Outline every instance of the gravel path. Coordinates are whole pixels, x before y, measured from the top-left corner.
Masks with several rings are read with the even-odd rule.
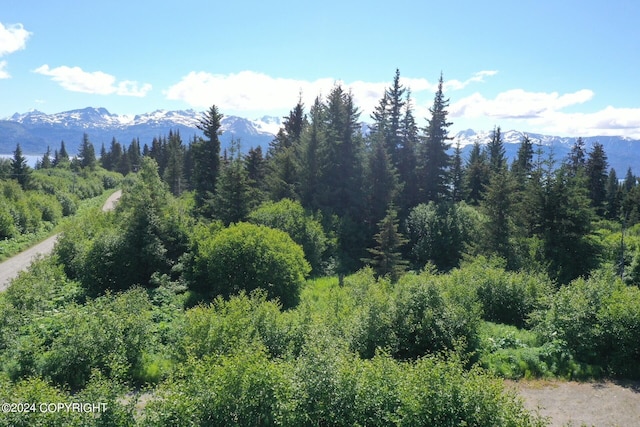
[[[549,417],[550,426],[580,426],[613,427],[640,426],[640,382],[613,382],[609,381],[593,382],[533,381],[521,381],[517,382],[507,381],[507,385],[516,389],[523,399],[526,407],[531,410],[539,410],[540,415]]]
[[[0,263],[0,292],[4,291],[9,286],[11,281],[22,271],[28,268],[31,263],[38,257],[47,255],[51,253],[58,238],[59,234],[52,236],[32,247]],[[117,202],[121,196],[121,190],[118,190],[109,197],[103,206],[103,211],[113,210]]]

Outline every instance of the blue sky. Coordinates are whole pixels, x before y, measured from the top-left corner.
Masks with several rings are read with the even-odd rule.
[[[192,108],[200,111],[215,103],[224,114],[255,118],[265,115],[284,115],[295,105],[299,92],[308,107],[317,95],[326,94],[337,81],[351,89],[365,121],[399,67],[404,85],[411,88],[418,123],[424,125],[439,75],[443,73],[453,131],[466,129],[489,130],[493,127],[567,136],[622,135],[640,139],[640,2],[635,0],[491,1],[321,1],[218,1],[196,0],[146,2],[111,0],[42,2],[33,0],[5,0],[0,15],[0,118],[34,109],[52,113],[91,106],[104,107],[115,114],[137,114],[161,109],[174,110]]]

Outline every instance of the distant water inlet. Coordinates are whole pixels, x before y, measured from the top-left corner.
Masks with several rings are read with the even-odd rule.
[[[27,163],[31,168],[35,167],[37,161],[42,159],[44,155],[44,153],[40,155],[23,155],[27,161]],[[3,158],[12,159],[14,156],[13,152],[9,154],[0,154],[0,158]]]

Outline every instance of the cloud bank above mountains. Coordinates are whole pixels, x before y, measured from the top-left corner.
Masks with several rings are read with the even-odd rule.
[[[225,113],[246,115],[282,115],[292,108],[300,97],[309,109],[317,96],[326,96],[337,82],[350,90],[361,113],[361,118],[366,122],[391,82],[365,80],[343,81],[330,76],[313,79],[280,77],[253,70],[224,73],[214,73],[207,71],[189,71],[180,77],[174,75],[163,81],[156,81],[152,73],[143,82],[116,75],[105,69],[88,70],[82,65],[50,65],[42,62],[28,74],[46,77],[66,91],[109,98],[108,102],[84,98],[89,105],[108,105],[114,112],[127,101],[115,101],[120,98],[136,98],[139,105],[147,111],[159,108],[178,109],[186,107],[204,109],[215,103]],[[533,132],[572,136],[617,135],[640,139],[640,107],[598,104],[597,92],[587,87],[571,91],[532,91],[522,87],[512,87],[520,83],[506,83],[498,70],[482,70],[470,74],[466,79],[450,79],[444,81],[444,89],[451,102],[449,109],[450,117],[457,128],[489,128],[495,125]],[[21,24],[4,24],[0,22],[0,80],[13,78],[9,71],[11,54],[28,48],[27,43],[34,34]],[[437,84],[437,79],[402,77],[400,82],[412,92],[415,117],[421,125],[430,115],[429,110]],[[38,94],[35,104],[61,103],[59,94]],[[78,108],[82,105],[69,105],[68,108]]]

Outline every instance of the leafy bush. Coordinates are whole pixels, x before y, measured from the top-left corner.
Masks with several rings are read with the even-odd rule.
[[[216,298],[210,306],[198,306],[187,311],[182,325],[178,332],[180,339],[176,353],[180,361],[184,361],[191,357],[201,358],[210,355],[232,354],[236,348],[249,348],[268,349],[272,356],[283,356],[288,348],[289,336],[290,332],[295,332],[294,328],[281,312],[279,304],[275,302],[266,300],[266,292],[262,290],[256,290],[249,296],[243,293],[225,300],[220,297]]]
[[[640,377],[640,330],[640,290],[636,287],[630,287],[618,286],[604,302],[602,307],[598,313],[598,319],[602,336],[601,351],[603,358],[611,373],[618,376],[623,376],[636,378]]]
[[[406,275],[393,287],[385,280],[376,281],[371,270],[365,270],[345,280],[345,289],[351,292],[352,304],[351,329],[346,332],[351,348],[365,358],[370,358],[380,349],[388,351],[395,357],[401,359],[414,359],[429,354],[435,354],[448,350],[473,351],[477,344],[477,329],[480,319],[480,312],[477,305],[462,306],[449,296],[439,282],[438,277],[428,272],[420,275]]]
[[[287,384],[284,380],[284,366],[270,361],[261,351],[239,351],[233,355],[213,357],[190,361],[178,375],[160,385],[155,393],[155,397],[145,408],[144,426],[187,425],[228,426],[232,425],[255,426],[263,426],[278,425]]]
[[[78,208],[78,203],[75,197],[68,193],[64,192],[57,192],[56,197],[61,206],[62,210],[62,216],[68,216],[72,215],[76,213]]]
[[[322,268],[323,256],[329,247],[331,243],[325,234],[321,224],[316,218],[306,212],[300,203],[288,199],[284,199],[278,202],[265,202],[250,214],[248,218],[249,222],[266,226],[284,231],[289,234],[292,239],[302,247],[306,258],[312,268],[311,273],[317,275],[322,272]]]
[[[19,232],[14,221],[14,218],[9,210],[6,205],[4,200],[0,196],[0,239],[4,239],[11,238],[17,236]]]
[[[95,368],[109,378],[125,381],[132,381],[134,373],[142,364],[142,355],[146,348],[155,344],[149,332],[151,328],[150,305],[145,293],[138,289],[116,296],[106,295],[84,305],[68,304],[62,309],[47,311],[20,325],[14,331],[15,336],[4,353],[6,370],[15,378],[31,375],[37,375],[50,380],[57,385],[68,387],[76,390],[84,387],[89,380]]]
[[[448,361],[435,358],[427,358],[408,363],[396,361],[382,353],[367,361],[347,352],[323,332],[309,335],[300,357],[294,360],[270,360],[260,351],[238,351],[230,355],[190,360],[177,375],[159,386],[152,401],[146,406],[143,426],[175,425],[252,425],[259,426],[276,425],[302,427],[323,425],[340,426],[368,425],[375,426],[473,425],[478,426],[542,426],[544,421],[529,414],[514,393],[505,391],[501,381],[492,378],[479,369],[465,370],[462,363],[454,358]]]
[[[473,208],[463,203],[455,204],[441,203],[436,205],[433,201],[428,204],[421,204],[412,209],[406,222],[407,234],[412,246],[411,250],[416,268],[423,268],[427,263],[431,263],[441,270],[445,271],[458,266],[463,254],[468,251],[470,246],[479,241],[478,231],[483,220],[482,216]]]
[[[478,300],[482,306],[483,318],[488,321],[513,325],[521,328],[526,326],[531,313],[546,308],[553,291],[550,279],[543,274],[524,272],[507,272],[500,260],[489,260],[483,257],[478,257],[472,262],[453,271],[449,277],[443,280],[451,280],[455,289],[463,293],[468,292],[473,293],[470,297]]]
[[[293,307],[298,303],[300,288],[311,269],[304,257],[302,249],[283,231],[246,223],[238,223],[216,233],[203,236],[201,240],[195,242],[190,270],[187,274],[190,286],[194,289],[213,296],[220,295],[227,296],[236,294],[243,290],[247,292],[260,288],[265,290],[269,298],[278,298],[285,308]]]
[[[427,275],[419,276],[405,276],[406,280],[401,280],[395,288],[394,299],[394,307],[392,317],[392,327],[397,347],[393,350],[394,356],[402,358],[415,358],[429,353],[433,354],[446,350],[464,350],[471,351],[477,346],[477,329],[480,318],[480,312],[472,307],[465,307],[456,303],[446,295],[441,286]]]
[[[505,391],[501,381],[492,379],[482,370],[477,367],[465,372],[463,364],[455,359],[443,362],[432,358],[426,358],[420,360],[404,373],[400,391],[401,406],[398,411],[400,416],[398,426],[433,426],[456,425],[483,426],[542,426],[546,424],[543,420],[528,413],[515,393]]]
[[[577,279],[557,292],[548,311],[540,314],[537,329],[549,341],[557,340],[568,349],[576,360],[592,365],[599,365],[608,373],[615,376],[640,377],[640,343],[637,339],[640,328],[640,293],[637,288],[625,286],[620,279],[607,272],[600,272],[587,279]]]

